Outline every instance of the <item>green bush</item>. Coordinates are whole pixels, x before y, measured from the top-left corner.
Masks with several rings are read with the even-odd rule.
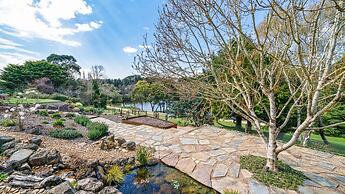
[[[64,123],[63,120],[59,119],[56,120],[51,124],[55,127],[64,127]]]
[[[73,113],[67,113],[65,116],[65,117],[70,118],[76,117],[75,116],[75,114]]]
[[[107,174],[106,179],[108,183],[108,184],[112,184],[113,183],[118,184],[122,182],[124,178],[124,174],[119,166],[115,165],[113,165],[110,170],[109,170]]]
[[[50,116],[52,117],[50,118],[59,119],[61,118],[61,114],[58,112],[54,113]]]
[[[83,104],[79,102],[77,102],[74,104],[76,108],[77,106],[78,108],[83,107]]]
[[[64,101],[62,102],[69,100],[69,97],[65,95],[54,93],[56,94],[52,94],[50,97],[50,98],[55,100]]]
[[[8,176],[9,175],[5,173],[0,171],[0,182],[2,182],[6,180]]]
[[[264,170],[266,163],[266,158],[257,156],[249,155],[245,156],[241,156],[240,159],[241,168],[246,169],[252,173],[253,173],[253,178],[267,185],[274,186],[285,189],[292,189],[297,190],[298,186],[302,185],[306,177],[300,172],[292,168],[286,164],[281,161],[278,161],[278,172],[272,172]]]
[[[1,120],[0,121],[0,125],[4,127],[8,127],[15,126],[16,125],[16,121],[12,119],[3,119]]]
[[[102,123],[94,122],[92,122],[87,125],[87,126],[89,130],[87,135],[89,139],[94,140],[95,140],[99,139],[107,134],[108,130],[108,126],[106,124]]]
[[[149,149],[148,149],[144,147],[140,146],[136,151],[136,159],[140,164],[141,165],[146,165],[149,161],[152,155]]]
[[[50,136],[55,138],[64,139],[73,139],[77,138],[82,137],[82,134],[80,132],[73,128],[66,128],[64,129],[56,129],[50,132],[49,135]]]
[[[79,124],[83,126],[86,126],[91,122],[89,118],[85,116],[81,115],[80,116],[76,116],[74,120],[77,124]]]
[[[47,110],[40,110],[38,113],[38,115],[45,117],[49,116],[49,114]]]

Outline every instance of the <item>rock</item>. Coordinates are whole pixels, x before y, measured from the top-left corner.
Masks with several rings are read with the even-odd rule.
[[[51,164],[56,164],[60,162],[61,161],[61,157],[58,151],[54,149],[50,150],[45,149],[41,149],[37,151],[32,155],[30,156],[29,160],[29,164],[32,166],[39,166]]]
[[[117,142],[118,145],[121,146],[123,145],[121,144],[123,144],[127,141],[123,138],[115,138],[114,141]]]
[[[95,178],[84,178],[86,179],[79,180],[77,185],[77,189],[80,190],[82,190],[96,192],[102,189],[103,187],[103,183]]]
[[[31,168],[28,163],[25,163],[17,169],[20,171],[31,171]]]
[[[94,194],[94,192],[87,191],[81,190],[79,191],[77,191],[76,194]]]
[[[69,110],[69,104],[65,103],[61,103],[63,104],[59,104],[58,109],[60,111],[64,112],[68,112]]]
[[[110,186],[106,186],[108,187],[104,187],[98,194],[120,194],[122,193],[115,188],[117,187]]]
[[[249,189],[251,194],[269,194],[269,192],[268,187],[264,185],[253,180],[251,180],[249,184]]]
[[[15,146],[15,141],[12,141],[8,142],[2,145],[1,148],[2,151],[8,150],[8,149],[16,147]]]
[[[40,183],[43,179],[43,178],[32,175],[27,175],[22,173],[16,172],[13,173],[13,174],[9,176],[9,185],[13,187],[28,188],[40,188],[39,182]]]
[[[14,140],[14,138],[9,136],[0,136],[0,146],[1,146],[6,143]]]
[[[96,169],[96,177],[101,180],[106,181],[106,175],[104,170],[102,166],[97,166]]]
[[[37,145],[40,146],[42,142],[42,138],[37,136],[35,136],[29,140],[29,143],[32,143]]]
[[[127,142],[123,143],[121,147],[127,149],[128,150],[132,150],[130,151],[135,150],[136,146],[136,143],[132,141]]]
[[[68,181],[66,181],[56,186],[48,191],[49,194],[72,194],[76,193],[75,188],[74,190]]]
[[[25,129],[26,132],[32,134],[36,135],[40,135],[42,134],[42,130],[45,128],[41,125],[35,125],[37,126],[32,126],[28,128]]]
[[[12,154],[7,162],[16,166],[19,166],[27,161],[29,157],[33,154],[33,150],[27,149],[21,149]]]
[[[64,181],[59,177],[54,175],[52,175],[47,177],[40,183],[40,186],[45,188],[54,186],[58,185]]]

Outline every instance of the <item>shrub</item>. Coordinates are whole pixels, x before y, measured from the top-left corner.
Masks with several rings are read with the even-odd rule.
[[[59,119],[56,120],[51,124],[55,127],[64,127],[64,123],[63,120]]]
[[[70,118],[76,117],[75,116],[75,114],[73,113],[67,113],[65,116],[65,117]]]
[[[92,123],[89,123],[87,127],[88,127],[89,130],[87,136],[88,134],[88,138],[92,140],[96,140],[106,135],[108,131],[108,126],[106,124],[102,123],[94,122],[90,122]]]
[[[49,97],[52,99],[56,100],[65,101],[69,100],[69,97],[65,95],[59,94],[53,94]]]
[[[75,139],[83,136],[82,135],[80,132],[73,128],[66,128],[64,129],[56,129],[50,132],[49,135],[50,136],[55,138],[64,139]]]
[[[80,116],[75,117],[74,121],[78,124],[83,125],[81,126],[86,126],[91,122],[89,118],[85,116],[82,115]]]
[[[278,161],[278,172],[272,172],[263,170],[266,163],[266,158],[250,155],[246,156],[241,156],[240,159],[241,168],[246,169],[254,174],[253,178],[267,185],[274,186],[285,189],[293,189],[297,190],[298,186],[302,185],[306,177],[300,172],[292,168],[286,164],[281,161]]]
[[[240,194],[240,192],[235,190],[228,190],[224,191],[224,194]]]
[[[0,121],[0,125],[4,127],[9,127],[17,125],[16,124],[15,120],[11,119],[3,119]]]
[[[54,113],[50,116],[52,117],[50,118],[59,119],[61,118],[61,114],[58,112]]]
[[[140,146],[140,148],[139,146],[136,152],[136,159],[140,164],[141,165],[146,165],[150,159],[152,155],[150,150],[144,147]]]
[[[40,110],[38,113],[38,115],[45,117],[49,116],[49,114],[47,110]]]
[[[83,104],[79,102],[76,102],[75,105],[75,107],[79,107],[77,108],[83,107]]]
[[[108,183],[108,184],[112,184],[113,183],[118,184],[122,182],[124,178],[124,175],[120,167],[116,165],[113,165],[110,170],[109,170],[107,174],[106,179]]]
[[[47,121],[42,121],[42,124],[49,124],[49,122]]]
[[[0,171],[0,182],[2,182],[6,180],[8,176],[9,175],[5,173]]]

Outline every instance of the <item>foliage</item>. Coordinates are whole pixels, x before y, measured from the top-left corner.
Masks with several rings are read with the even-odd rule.
[[[4,88],[12,91],[24,89],[28,84],[34,81],[44,77],[49,78],[54,86],[60,86],[65,83],[68,77],[68,74],[65,69],[58,65],[52,64],[44,60],[39,61],[27,61],[22,65],[18,65],[10,64],[5,67],[4,68],[0,76],[1,80],[5,81],[0,83]]]
[[[61,101],[50,99],[39,99],[25,98],[27,99],[23,98],[11,98],[1,101],[5,104],[13,105],[20,104],[32,104],[30,105],[37,104],[41,104],[54,103],[59,102]]]
[[[87,125],[87,126],[89,130],[87,135],[89,139],[94,140],[95,140],[99,139],[107,134],[108,130],[108,126],[106,124],[97,122],[92,122]]]
[[[109,185],[110,184],[114,183],[117,184],[122,183],[124,178],[124,174],[119,166],[115,165],[113,165],[108,172],[106,176],[106,179]]]
[[[54,64],[59,65],[65,69],[71,74],[75,73],[79,73],[81,68],[77,63],[77,61],[73,56],[69,55],[62,55],[52,54],[48,56],[46,60],[51,63]]]
[[[56,129],[50,132],[49,135],[50,136],[55,138],[64,139],[75,139],[83,136],[82,135],[80,132],[73,128],[66,128],[64,129]]]
[[[56,100],[62,101],[62,102],[66,101],[70,99],[71,98],[67,96],[62,94],[57,93],[55,93],[51,95],[50,94],[50,98]]]
[[[142,103],[145,102],[149,102],[151,105],[151,110],[154,111],[155,109],[155,105],[165,100],[166,98],[165,91],[164,93],[163,87],[161,84],[154,82],[151,83],[145,80],[142,80],[137,82],[132,92],[132,99],[134,102],[138,102]]]
[[[224,194],[240,194],[240,192],[235,190],[228,190],[224,191]]]
[[[65,117],[70,118],[74,118],[76,115],[73,113],[70,112],[66,114]]]
[[[42,121],[42,124],[49,124],[49,121]]]
[[[8,176],[8,174],[0,171],[0,182],[2,182],[6,180]]]
[[[331,109],[329,113],[324,114],[323,119],[325,126],[338,123],[343,122],[345,121],[345,103],[342,102],[342,103],[335,107]],[[344,124],[333,127],[327,128],[325,130],[325,134],[330,136],[339,137],[345,137],[345,124]]]
[[[65,125],[64,126],[64,121],[60,119],[55,120],[52,124],[54,127],[64,127]]]
[[[94,107],[99,108],[106,108],[107,101],[107,97],[105,95],[101,94],[98,82],[96,81],[98,80],[93,80],[92,83],[92,88],[93,92],[92,97],[92,105],[93,103]]]
[[[79,115],[81,116],[76,116],[74,120],[77,124],[79,124],[83,126],[86,126],[91,122],[89,118],[83,115]]]
[[[266,171],[264,168],[266,164],[266,159],[262,157],[250,155],[246,156],[241,156],[240,159],[241,168],[246,169],[254,174],[253,178],[267,185],[274,186],[285,189],[292,189],[297,190],[298,186],[302,185],[306,177],[300,172],[292,168],[286,164],[279,160],[277,164],[278,172]]]
[[[51,117],[51,118],[56,119],[60,119],[61,118],[61,114],[58,112],[56,112],[52,114]]]
[[[4,119],[0,120],[0,125],[4,127],[7,127],[16,126],[16,121],[12,119]]]
[[[49,116],[49,114],[47,110],[39,110],[38,115],[45,117]]]
[[[152,155],[151,151],[147,148],[141,146],[137,148],[136,153],[136,159],[140,164],[141,165],[146,165],[149,161],[151,159]]]

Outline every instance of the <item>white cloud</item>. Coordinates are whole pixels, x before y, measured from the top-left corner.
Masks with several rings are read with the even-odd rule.
[[[7,52],[1,52],[0,55],[0,68],[2,68],[6,66],[8,64],[20,64],[24,62],[24,61],[31,60],[37,60],[37,58],[33,57],[34,56],[19,53]]]
[[[67,26],[63,24],[64,21],[68,21],[74,19],[79,15],[88,15],[92,13],[92,7],[88,5],[85,0],[0,0],[0,25],[7,27],[0,30],[0,31],[7,34],[19,37],[28,38],[39,38],[58,42],[72,46],[79,46],[82,44],[66,37],[74,35],[80,32],[91,31],[102,26],[102,21],[93,21],[81,24],[72,24],[72,26]]]
[[[138,50],[138,49],[133,47],[127,46],[123,48],[123,52],[130,54],[136,53]]]

